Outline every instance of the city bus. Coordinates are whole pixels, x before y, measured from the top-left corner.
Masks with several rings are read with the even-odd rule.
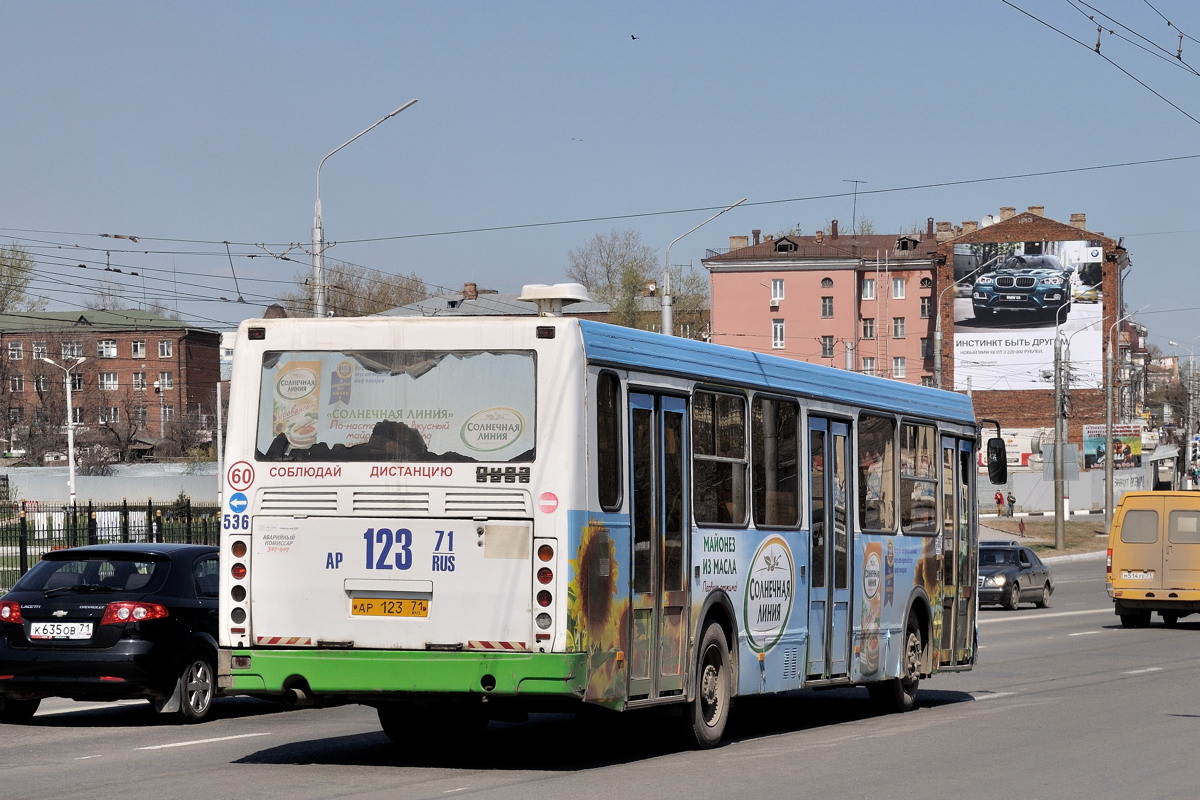
[[[861,686],[890,710],[914,706],[920,680],[940,671],[969,670],[976,657],[977,456],[982,435],[968,396],[722,346],[563,316],[560,307],[584,289],[569,285],[526,287],[522,298],[541,302],[540,316],[417,318],[259,319],[241,323],[235,345],[222,495],[219,682],[224,692],[309,704],[361,703],[376,708],[384,733],[397,742],[483,730],[490,719],[520,720],[530,713],[655,709],[673,718],[694,747],[720,745],[735,698],[812,688]],[[1002,480],[1005,461],[998,427],[987,448],[994,479]]]

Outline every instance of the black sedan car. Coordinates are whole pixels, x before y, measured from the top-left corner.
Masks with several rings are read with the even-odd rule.
[[[1031,549],[1014,542],[1002,541],[984,541],[980,545],[978,583],[979,601],[981,605],[1001,605],[1014,610],[1023,602],[1033,602],[1039,607],[1048,607],[1054,586],[1051,570]]]
[[[107,544],[50,551],[0,599],[0,722],[24,722],[34,715],[43,697],[59,697],[90,701],[147,698],[159,712],[177,714],[183,721],[201,721],[209,715],[216,690],[218,547],[178,544]]]

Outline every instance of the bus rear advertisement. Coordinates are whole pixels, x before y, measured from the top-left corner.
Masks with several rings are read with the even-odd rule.
[[[266,319],[243,322],[236,342],[224,469],[219,679],[224,692],[310,704],[363,703],[377,708],[382,729],[394,740],[480,731],[490,720],[543,711],[676,709],[684,736],[699,748],[720,745],[736,697],[832,686],[862,686],[886,709],[911,709],[921,680],[940,671],[971,669],[976,655],[977,460],[981,435],[967,396],[719,346],[559,316],[443,318]],[[1003,447],[993,438],[987,460],[1003,480]]]

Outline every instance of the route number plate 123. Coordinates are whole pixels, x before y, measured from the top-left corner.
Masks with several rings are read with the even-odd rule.
[[[364,616],[407,617],[428,617],[429,601],[425,599],[405,599],[357,597],[352,600],[352,614]]]

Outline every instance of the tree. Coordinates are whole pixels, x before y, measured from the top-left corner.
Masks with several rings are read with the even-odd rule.
[[[324,267],[324,278],[326,285],[326,309],[333,316],[363,316],[378,313],[426,299],[429,295],[425,282],[414,273],[410,275],[388,275],[380,271],[356,265],[335,262]],[[301,271],[295,275],[298,291],[282,293],[279,298],[290,316],[310,316],[313,312],[311,293],[308,285],[311,273]]]
[[[9,247],[0,247],[0,313],[12,313],[43,310],[47,304],[47,298],[30,296],[28,287],[35,275],[35,263],[29,253],[13,242]]]
[[[639,233],[633,230],[619,231],[613,230],[605,234],[597,234],[580,247],[568,251],[569,265],[567,277],[586,286],[594,299],[610,307],[610,322],[628,327],[657,331],[661,318],[657,303],[646,301],[647,297],[660,297],[662,272],[657,251],[643,243]],[[678,324],[694,333],[700,329],[699,320],[708,309],[708,279],[689,268],[671,266],[671,287]]]

